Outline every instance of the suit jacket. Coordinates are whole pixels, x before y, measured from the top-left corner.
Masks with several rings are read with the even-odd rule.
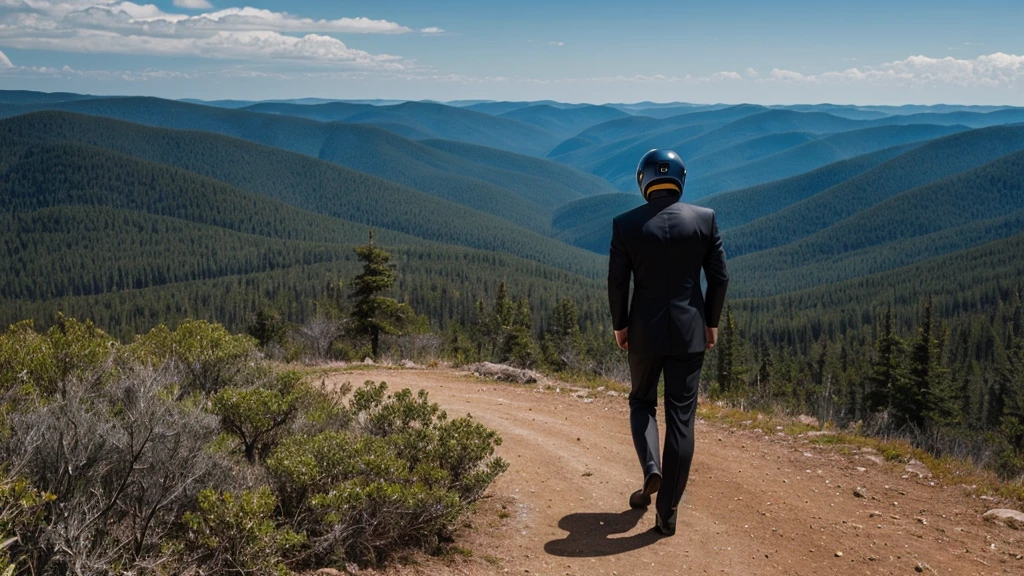
[[[629,351],[643,354],[685,354],[705,351],[706,341],[705,326],[717,327],[723,309],[728,280],[725,254],[713,210],[679,202],[674,195],[655,195],[650,202],[614,218],[608,277],[608,290],[614,330],[628,329]],[[707,282],[707,296],[701,293],[700,273],[703,268]],[[634,286],[631,302],[629,292],[631,274]]]

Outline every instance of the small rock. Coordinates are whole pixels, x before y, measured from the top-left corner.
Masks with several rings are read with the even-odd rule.
[[[885,459],[881,455],[868,453],[862,457],[873,463],[880,465],[885,463]]]
[[[819,422],[816,418],[806,415],[801,415],[797,417],[797,421],[800,423],[808,426],[819,427]]]
[[[922,564],[918,563],[915,567],[915,572],[921,573],[924,572],[924,566],[923,568]]]
[[[983,515],[983,519],[1000,524],[1004,525],[1008,527],[1020,530],[1024,530],[1024,513],[1010,509],[991,509]]]
[[[835,557],[841,557],[843,556],[843,552],[839,551],[838,550],[835,554]]]
[[[913,458],[905,467],[905,471],[916,475],[921,478],[931,478],[932,474],[925,464]]]
[[[853,490],[853,495],[858,498],[866,498],[867,496],[866,491],[864,488],[858,487]]]
[[[370,357],[365,357],[363,360],[363,364],[371,364],[369,365],[375,364],[374,360]]]

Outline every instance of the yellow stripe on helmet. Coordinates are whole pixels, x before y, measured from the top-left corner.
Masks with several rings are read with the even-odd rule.
[[[646,197],[648,197],[654,192],[660,190],[672,190],[676,192],[681,192],[679,186],[674,183],[670,182],[665,182],[653,185],[647,189],[646,193]]]

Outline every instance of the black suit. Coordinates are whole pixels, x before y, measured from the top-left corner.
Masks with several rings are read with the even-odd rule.
[[[672,192],[655,192],[649,202],[614,219],[608,278],[609,301],[615,330],[628,329],[629,362],[632,385],[630,399],[632,436],[645,476],[659,471],[664,477],[657,501],[657,510],[662,519],[674,525],[676,509],[684,491],[693,454],[693,432],[699,379],[706,342],[705,327],[717,327],[723,309],[728,279],[725,257],[713,210],[680,203]],[[666,436],[663,467],[659,461],[656,415],[658,381],[663,371],[665,376]],[[707,295],[701,293],[700,272],[703,268],[707,282]],[[631,276],[634,287],[631,300],[629,294]]]

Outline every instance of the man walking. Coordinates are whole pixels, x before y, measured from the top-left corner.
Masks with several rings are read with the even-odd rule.
[[[631,495],[629,502],[632,508],[646,508],[651,502],[651,495],[657,493],[655,530],[667,537],[675,533],[677,509],[685,489],[694,451],[694,426],[699,380],[704,354],[714,346],[728,282],[725,255],[713,211],[680,202],[687,174],[681,158],[672,151],[652,150],[641,158],[637,171],[637,181],[646,204],[614,218],[608,277],[608,291],[616,342],[627,351],[632,386],[629,398],[631,435],[644,473],[643,487]],[[656,416],[659,378],[664,372],[666,436],[663,458],[658,458],[659,440]],[[701,292],[700,272],[703,268],[707,283],[706,295]],[[630,300],[630,277],[634,291]]]

